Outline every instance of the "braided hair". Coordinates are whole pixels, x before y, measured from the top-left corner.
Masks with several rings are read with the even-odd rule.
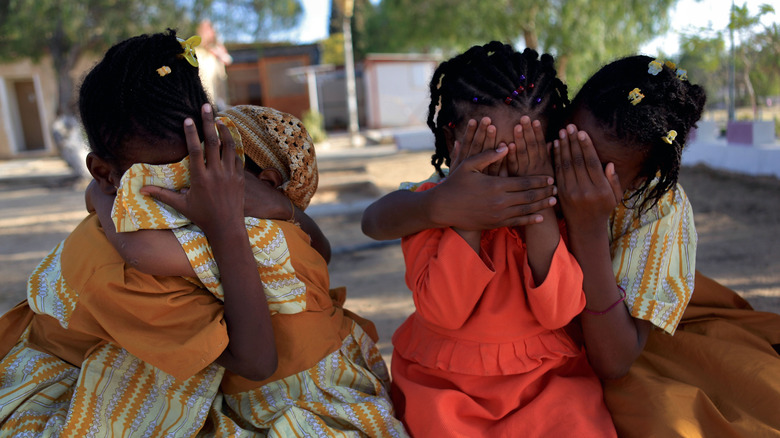
[[[665,64],[657,74],[650,74],[649,65],[654,59],[647,56],[637,55],[620,59],[603,67],[586,82],[572,101],[571,111],[587,110],[592,114],[608,136],[643,154],[645,158],[638,176],[645,179],[643,185],[630,196],[635,199],[646,194],[639,208],[640,212],[657,204],[661,197],[677,184],[681,163],[681,156],[689,133],[701,116],[706,100],[706,95],[703,88],[678,77],[676,68]],[[644,97],[635,105],[629,100],[628,95],[637,87]],[[672,129],[679,134],[672,140],[665,137]],[[654,184],[656,175],[659,180]]]
[[[184,50],[173,29],[163,33],[136,36],[116,44],[108,50],[104,57],[86,76],[79,90],[79,108],[81,118],[92,152],[116,166],[123,158],[125,141],[131,139],[142,139],[152,144],[157,140],[185,140],[182,124],[185,118],[193,118],[202,139],[201,107],[209,101],[199,76],[198,68],[194,67],[182,56]],[[164,66],[170,67],[170,73],[162,75],[156,70]]]
[[[494,41],[482,46],[473,46],[465,52],[439,65],[433,75],[430,84],[431,99],[427,122],[435,137],[435,151],[431,163],[442,177],[441,164],[450,165],[450,158],[445,131],[445,127],[457,125],[481,106],[492,107],[506,105],[524,112],[533,118],[543,117],[548,120],[548,137],[553,134],[564,118],[564,108],[568,104],[567,87],[557,76],[552,55],[544,54],[540,58],[537,52],[526,48],[521,54],[510,45]]]

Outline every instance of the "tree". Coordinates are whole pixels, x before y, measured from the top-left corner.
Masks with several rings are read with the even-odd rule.
[[[678,0],[555,0],[544,2],[525,0],[496,0],[489,2],[478,0],[429,0],[422,2],[415,0],[381,0],[367,21],[369,46],[371,51],[443,51],[445,55],[463,51],[470,46],[496,40],[520,44],[556,55],[559,73],[571,84],[579,84],[590,74],[612,58],[637,51],[640,44],[661,33],[668,25],[668,11]]]
[[[64,125],[68,132],[54,134],[55,140],[63,153],[63,146],[59,139],[72,137],[72,131],[77,129],[74,104],[75,85],[72,70],[83,54],[90,52],[102,52],[115,43],[130,36],[148,32],[159,32],[168,27],[175,28],[183,35],[191,35],[200,19],[209,18],[229,37],[249,33],[255,35],[283,26],[294,24],[300,17],[302,10],[299,0],[83,0],[73,1],[51,0],[3,0],[0,5],[0,60],[12,60],[30,58],[37,60],[48,54],[51,58],[57,78],[58,94],[55,125]]]
[[[689,79],[704,87],[708,96],[708,104],[712,105],[725,98],[725,90],[727,86],[727,71],[728,65],[725,41],[721,32],[717,32],[712,36],[706,36],[707,29],[701,29],[698,33],[682,36],[679,55],[677,59],[677,65],[687,70]]]
[[[751,16],[746,3],[741,6],[734,5],[731,10],[729,26],[729,30],[737,33],[741,38],[739,46],[735,48],[736,56],[738,56],[741,62],[741,78],[747,90],[754,116],[755,118],[758,113],[756,94],[751,76],[756,61],[755,52],[753,45],[754,40],[754,28],[760,23],[761,17],[767,14],[774,13],[774,9],[769,4],[764,4],[759,7],[759,12]],[[771,35],[771,31],[767,28],[768,34]]]

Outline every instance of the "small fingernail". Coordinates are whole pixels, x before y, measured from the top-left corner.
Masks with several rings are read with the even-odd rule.
[[[549,197],[548,204],[551,206],[555,205],[557,202],[556,198],[552,197],[550,199]]]
[[[535,215],[534,221],[535,223],[539,223],[543,222],[543,217],[541,215],[537,215],[536,217]]]
[[[553,186],[553,195],[557,195],[558,193],[558,191],[557,186]]]
[[[565,130],[561,130],[559,133],[560,140],[561,139],[565,139],[566,137],[566,132]]]
[[[572,125],[571,125],[567,127],[567,129],[570,134],[574,134],[575,132],[575,127]]]
[[[204,112],[207,113],[211,113],[212,109],[210,104],[205,104],[204,107]]]
[[[559,144],[559,140],[554,140],[553,145],[556,148],[558,148],[560,143]]]
[[[578,139],[584,141],[586,137],[586,136],[585,132],[580,131],[578,134]]]
[[[507,148],[506,145],[502,145],[495,149],[496,152],[500,153],[504,152]]]
[[[552,177],[548,177],[547,182],[548,185],[550,185],[554,184],[554,179]]]
[[[185,118],[184,125],[187,126],[192,126],[194,123],[192,119],[188,118],[186,120]]]

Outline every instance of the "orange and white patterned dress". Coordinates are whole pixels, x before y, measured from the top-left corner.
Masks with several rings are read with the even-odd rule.
[[[634,317],[652,322],[659,330],[651,330],[644,350],[624,378],[604,382],[605,399],[620,437],[674,436],[697,437],[780,437],[780,355],[780,314],[756,311],[736,293],[695,270],[696,236],[691,205],[681,186],[677,185],[663,196],[652,210],[637,218],[633,211],[621,206],[613,212],[610,223],[612,256],[616,279],[627,291],[626,303]]]
[[[389,375],[386,365],[375,345],[378,336],[372,323],[342,308],[346,296],[343,289],[331,290],[326,262],[311,245],[309,236],[297,226],[289,222],[246,217],[245,223],[272,317],[278,357],[278,368],[270,378],[257,383],[225,371],[221,391],[209,413],[209,420],[201,433],[207,435],[239,437],[261,434],[269,436],[349,436],[396,437],[407,436],[403,426],[395,417],[388,393]],[[138,229],[172,229],[186,253],[197,276],[190,280],[205,287],[216,297],[223,300],[218,268],[204,234],[177,212],[151,198],[140,195],[137,189],[149,183],[177,190],[188,185],[188,162],[186,158],[183,162],[166,165],[135,164],[123,177],[114,207],[114,220],[119,231]]]
[[[680,184],[664,194],[655,206],[641,214],[637,214],[638,209],[632,209],[621,204],[610,215],[609,232],[613,269],[617,282],[626,292],[625,304],[634,318],[646,320],[667,333],[673,334],[691,297],[694,288],[695,262],[697,240],[692,207]],[[641,203],[641,197],[635,201]]]
[[[180,437],[193,436],[203,427],[225,370],[213,363],[225,348],[228,339],[220,303],[211,293],[182,278],[153,277],[128,267],[106,238],[95,215],[90,215],[40,263],[28,281],[28,299],[0,318],[0,436],[128,436],[135,435]]]

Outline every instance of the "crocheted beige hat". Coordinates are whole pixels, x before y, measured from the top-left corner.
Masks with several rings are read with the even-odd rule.
[[[275,168],[282,174],[284,182],[280,187],[299,209],[304,210],[308,205],[317,188],[318,182],[318,173],[313,142],[301,121],[291,115],[271,108],[251,105],[237,105],[218,114],[233,120],[241,136],[245,155],[262,168]]]

